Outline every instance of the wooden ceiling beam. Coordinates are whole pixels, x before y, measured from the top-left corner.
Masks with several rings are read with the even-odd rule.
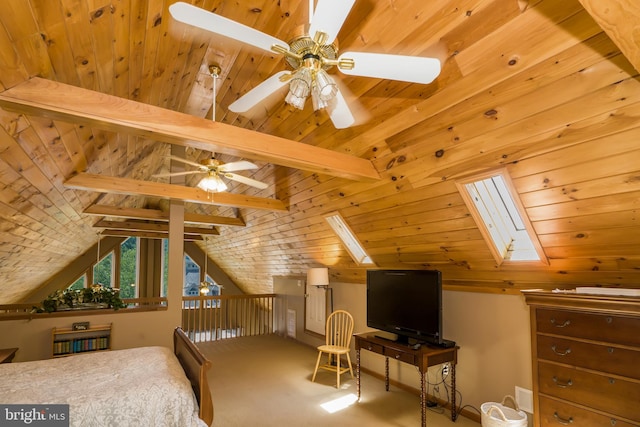
[[[158,232],[144,231],[128,230],[110,229],[106,229],[101,232],[101,235],[105,236],[122,237],[137,237],[151,239],[159,239],[168,238],[168,233]],[[183,237],[184,241],[201,241],[205,239],[199,234],[195,234],[185,233]]]
[[[11,111],[75,123],[116,132],[121,132],[163,142],[241,157],[251,158],[275,164],[328,175],[358,180],[378,180],[380,176],[370,160],[238,127],[146,104],[37,77],[33,78],[0,93],[0,106]]]
[[[141,195],[180,200],[195,203],[275,211],[286,211],[284,204],[279,199],[263,198],[243,194],[221,193],[210,193],[200,189],[172,184],[142,181],[126,178],[110,177],[93,174],[82,173],[72,177],[64,182],[64,187],[73,189],[129,195]]]
[[[117,230],[146,231],[168,233],[169,231],[169,225],[166,223],[143,222],[134,220],[116,221],[104,220],[100,220],[92,226],[96,228],[101,228]],[[184,234],[216,235],[219,235],[219,231],[214,228],[194,227],[184,227]]]
[[[640,3],[636,0],[579,0],[584,8],[617,46],[630,63],[632,64],[636,71],[640,72]]]
[[[131,208],[106,205],[101,205],[91,205],[82,212],[89,215],[132,219],[169,222],[169,213],[159,209]],[[246,226],[245,222],[240,218],[209,215],[185,212],[184,219],[185,223],[209,225],[230,226],[238,226],[242,227]]]

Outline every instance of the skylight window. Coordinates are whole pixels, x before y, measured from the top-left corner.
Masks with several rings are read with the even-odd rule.
[[[485,238],[490,244],[491,251],[498,264],[508,261],[521,262],[540,262],[547,263],[547,259],[530,222],[519,199],[506,170],[473,177],[457,183],[459,190]]]
[[[324,217],[333,230],[342,241],[345,247],[355,262],[359,265],[370,265],[374,264],[373,262],[360,243],[339,213],[335,212]]]

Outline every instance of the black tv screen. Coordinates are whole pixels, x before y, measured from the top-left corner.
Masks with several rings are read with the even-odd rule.
[[[408,342],[410,338],[419,343],[443,344],[442,339],[442,284],[440,271],[434,270],[367,270],[367,326],[373,328],[396,334],[399,340]]]

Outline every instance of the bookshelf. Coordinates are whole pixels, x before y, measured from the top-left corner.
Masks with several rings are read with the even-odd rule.
[[[112,324],[98,326],[84,328],[86,329],[63,328],[53,328],[52,333],[52,357],[62,357],[75,354],[94,351],[106,351],[111,349],[111,342]]]

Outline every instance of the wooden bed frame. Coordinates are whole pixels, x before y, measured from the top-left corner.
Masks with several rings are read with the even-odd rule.
[[[211,362],[205,357],[179,326],[174,331],[173,337],[174,345],[174,352],[190,381],[198,402],[199,408],[199,416],[206,424],[210,426],[213,420],[214,411],[207,377],[207,373],[211,366]]]

